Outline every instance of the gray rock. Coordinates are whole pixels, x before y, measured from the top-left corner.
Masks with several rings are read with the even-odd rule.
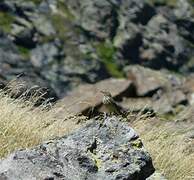
[[[80,180],[85,179],[96,180],[131,179],[145,179],[151,175],[154,171],[151,158],[143,146],[135,131],[125,123],[120,122],[118,117],[113,116],[102,119],[99,117],[85,127],[68,136],[46,142],[35,148],[28,150],[21,150],[12,154],[5,159],[0,161],[0,179],[5,178],[9,180],[44,179],[59,179]]]
[[[182,36],[192,44],[194,43],[194,23],[193,8],[193,2],[189,1],[178,0],[177,5],[173,12],[175,17],[173,21],[173,22],[177,24],[178,30],[181,35]],[[191,2],[192,4],[190,4]]]
[[[38,46],[34,49],[31,51],[31,61],[34,67],[39,68],[44,68],[50,64],[55,63],[54,61],[55,61],[59,54],[59,51],[57,47],[54,43],[48,43],[41,46]]]
[[[19,54],[17,47],[12,43],[10,39],[6,38],[8,37],[2,34],[0,37],[0,72],[1,76],[4,80],[9,79],[9,76],[19,73],[20,69],[24,65],[28,66],[30,64],[26,63],[23,63],[22,58]],[[12,67],[16,66],[15,67],[15,68]]]
[[[45,91],[44,92],[46,96],[43,97],[56,97],[56,96],[49,84],[38,75],[29,61],[25,60],[19,54],[18,48],[14,45],[10,39],[9,39],[4,35],[0,36],[0,83],[4,84],[5,85],[1,87],[3,87],[8,84],[12,86],[13,92],[12,90],[11,96],[15,97],[19,96],[27,91],[28,91],[30,96],[31,91],[31,87],[36,86],[41,89],[42,87]],[[51,93],[49,96],[46,89],[49,88]]]
[[[122,64],[140,63],[139,59],[140,51],[139,53],[140,48],[142,45],[143,31],[142,26],[147,24],[151,18],[155,15],[155,9],[147,3],[146,2],[141,0],[135,1],[127,0],[129,1],[120,1],[123,2],[119,4],[118,13],[118,17],[119,25],[116,31],[116,35],[114,39],[114,44],[116,48],[117,46],[120,56],[119,54],[120,59],[124,58],[125,62]]]
[[[55,30],[50,20],[44,15],[52,12],[45,12],[45,14],[40,11],[32,1],[28,2],[18,0],[12,4],[16,7],[14,13],[16,14],[15,19],[13,26],[12,32],[11,33],[12,35],[15,39],[17,44],[32,48],[34,45],[33,46],[27,45],[31,43],[35,44],[35,40],[36,42],[37,40],[35,36],[37,32],[39,34],[42,36],[50,36],[55,35]],[[28,44],[26,43],[30,41]]]
[[[15,11],[15,7],[13,1],[8,1],[2,0],[0,3],[0,10],[14,12]]]
[[[36,15],[35,17],[35,15],[31,17],[31,19],[33,23],[35,28],[36,28],[37,32],[41,34],[42,35],[47,36],[51,36],[56,34],[54,33],[56,33],[54,28],[49,19],[48,19],[44,16]]]
[[[36,35],[36,30],[30,19],[30,18],[28,15],[29,12],[32,13],[36,14],[37,13],[35,4],[32,2],[26,2],[18,0],[16,1],[10,1],[10,2],[14,8],[11,9],[13,9],[10,15],[15,18],[11,26],[12,27],[11,30],[10,34],[13,40],[16,44],[24,47],[31,48],[35,47],[36,42],[35,33]]]
[[[145,180],[167,180],[160,172],[156,172],[148,178]]]
[[[85,58],[80,55],[74,55],[78,52],[71,52],[73,56],[67,55],[70,53],[63,48],[61,42],[55,41],[38,46],[35,49],[31,50],[31,60],[32,64],[37,71],[40,71],[41,76],[50,83],[52,88],[55,89],[57,95],[62,98],[65,93],[71,89],[77,86],[83,82],[93,83],[101,79],[109,77],[105,69],[103,64],[98,60]],[[98,74],[101,74],[100,78]]]
[[[146,27],[146,30],[143,35],[143,45],[140,50],[140,56],[142,60],[142,63],[148,66],[159,69],[159,68],[164,67],[174,68],[179,67],[184,63],[183,59],[187,60],[186,59],[185,48],[184,42],[181,36],[178,35],[178,30],[175,24],[174,24],[167,20],[164,16],[160,15],[156,15],[158,16],[155,16],[151,19]]]
[[[14,23],[12,26],[12,28],[11,35],[14,42],[18,45],[20,45],[24,47],[31,48],[35,47],[36,43],[35,34],[34,28],[33,27],[29,22],[22,19],[20,19],[18,23]],[[27,27],[24,26],[29,26]]]
[[[171,113],[173,112],[173,108],[179,105],[187,105],[188,103],[188,99],[185,92],[182,88],[183,84],[183,80],[175,75],[171,75],[167,72],[158,72],[158,71],[147,68],[138,65],[135,65],[131,66],[127,66],[125,69],[128,79],[134,82],[136,90],[136,95],[139,97],[151,97],[151,102],[148,101],[148,104],[146,104],[146,100],[139,100],[145,102],[143,106],[153,107],[154,111],[159,113],[160,114]],[[129,103],[131,102],[127,102],[125,103]],[[131,105],[128,106],[131,107]]]
[[[125,67],[126,76],[135,83],[136,87],[137,95],[140,96],[151,96],[155,93],[160,89],[164,89],[164,87],[170,86],[170,83],[167,77],[167,76],[160,72],[147,68],[137,65],[132,65],[134,66],[129,66]]]
[[[154,7],[153,7],[148,3],[146,1],[140,0],[122,0],[118,5],[120,6],[119,13],[119,24],[122,26],[127,23],[132,22],[136,24],[139,24],[146,25],[148,22],[155,14],[156,13]]]
[[[174,11],[174,13],[177,19],[188,19],[192,17],[193,9],[191,5],[187,0],[178,0],[177,2],[177,6]]]
[[[80,0],[73,1],[67,0],[67,4],[71,9],[81,26],[92,35],[96,36],[96,37],[104,39],[105,38],[114,37],[115,33],[115,29],[118,24],[117,19],[117,15],[116,8],[112,2],[111,1],[95,0],[92,1],[88,0],[78,1]]]
[[[114,44],[118,49],[120,53],[119,58],[126,60],[123,64],[127,64],[136,63],[141,64],[157,69],[164,67],[169,69],[178,68],[182,66],[188,60],[191,55],[190,49],[188,45],[185,40],[186,39],[193,43],[193,20],[190,9],[187,15],[188,18],[179,19],[175,12],[170,13],[168,16],[164,15],[171,11],[168,7],[166,10],[161,9],[157,11],[153,7],[149,5],[144,1],[140,0],[136,2],[130,1],[126,1],[119,4],[118,13],[119,25],[116,31],[116,35],[114,39]],[[182,8],[180,11],[181,4],[180,0],[179,5],[176,9],[178,13],[184,13],[188,7],[187,2]],[[180,26],[183,28],[176,28]],[[146,13],[147,10],[150,13]]]
[[[124,25],[124,27],[122,27],[120,26],[117,31],[117,34],[114,39],[114,46],[118,49],[119,55],[120,56],[119,61],[121,61],[121,59],[130,60],[135,62],[138,63],[139,55],[139,47],[141,46],[142,42],[142,36],[140,28],[136,25],[132,23],[129,22]],[[127,64],[129,62],[124,61],[123,64]]]

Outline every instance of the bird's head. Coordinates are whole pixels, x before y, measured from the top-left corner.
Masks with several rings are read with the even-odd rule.
[[[112,97],[111,93],[107,91],[100,91],[103,95],[108,97]]]

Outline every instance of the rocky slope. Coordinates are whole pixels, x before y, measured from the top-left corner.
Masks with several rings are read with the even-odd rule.
[[[1,67],[1,82],[4,83],[21,73],[26,73],[22,80],[50,88],[52,96],[58,98],[63,96],[71,89],[84,82],[93,83],[111,76],[122,77],[123,75],[122,69],[127,65],[132,64],[141,64],[152,68],[159,69],[163,68],[185,72],[193,71],[193,45],[194,41],[193,32],[194,27],[193,8],[193,1],[186,1],[182,0],[172,1],[168,1],[140,0],[136,1],[130,0],[124,1],[108,0],[104,1],[100,0],[67,1],[61,0],[31,0],[27,1],[21,0],[2,0],[0,3],[0,17],[1,21],[0,26],[1,31],[0,35],[1,41],[0,51]]]

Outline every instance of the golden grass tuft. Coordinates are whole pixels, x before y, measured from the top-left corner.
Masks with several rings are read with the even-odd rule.
[[[189,126],[180,128],[180,129],[176,127],[172,128],[171,123],[163,122],[158,124],[153,122],[149,124],[148,120],[145,120],[134,123],[135,129],[140,132],[140,136],[143,141],[145,147],[151,155],[152,159],[153,159],[154,167],[160,172],[168,179],[173,180],[189,180],[194,179],[194,149],[192,149],[194,143],[192,139],[185,139],[185,133],[191,131],[193,127]]]
[[[1,144],[0,153],[0,158],[4,157],[8,154],[18,149],[32,147],[37,145],[41,143],[42,141],[61,136],[65,135],[69,133],[80,126],[77,123],[78,120],[86,118],[81,116],[77,117],[73,116],[68,116],[68,114],[59,114],[60,109],[56,108],[52,108],[48,111],[43,105],[39,107],[34,107],[32,102],[28,101],[24,101],[22,98],[16,99],[12,99],[2,91],[0,91],[0,146]]]

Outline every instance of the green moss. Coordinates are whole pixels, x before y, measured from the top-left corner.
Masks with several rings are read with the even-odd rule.
[[[189,0],[189,1],[192,5],[194,2],[194,0]]]
[[[54,26],[57,33],[57,36],[62,40],[66,40],[66,34],[68,30],[65,25],[65,23],[66,19],[62,16],[58,14],[55,14],[51,16],[51,20],[53,25]],[[55,37],[47,37],[49,40]]]
[[[49,15],[49,17],[57,33],[57,37],[64,41],[67,41],[67,36],[68,32],[74,33],[75,31],[76,30],[72,29],[72,23],[74,19],[74,17],[70,10],[69,9],[64,2],[60,1],[58,1],[57,8],[57,12],[54,13]],[[50,36],[48,37],[44,37],[42,40],[42,42],[48,42],[53,40],[54,38],[55,40],[55,36]]]
[[[162,4],[167,5],[172,7],[176,6],[177,2],[177,0],[147,0],[147,2],[153,5],[156,4]]]
[[[9,33],[11,30],[11,26],[14,20],[14,17],[8,13],[4,12],[1,12],[0,10],[0,26],[4,32]]]
[[[64,2],[59,1],[58,4],[58,8],[61,14],[62,15],[66,17],[66,18],[70,20],[74,20],[76,18],[74,16],[68,7]]]
[[[22,46],[18,46],[18,49],[20,53],[24,58],[29,59],[30,57],[30,50],[29,49]]]
[[[114,61],[114,55],[116,51],[114,47],[113,47],[111,43],[106,43],[105,42],[98,44],[96,47],[97,53],[99,57],[100,57],[102,61],[105,65],[108,71],[112,76],[116,77],[120,78],[118,77],[123,77],[124,75],[122,71],[120,71],[117,65]]]
[[[65,5],[61,3],[61,5],[59,7],[60,11],[51,15],[50,20],[51,18],[52,23],[55,28],[55,29],[57,32],[58,37],[63,40],[66,40],[67,38],[67,34],[68,32],[72,32],[72,33],[76,31],[73,28],[72,30],[72,25],[71,25],[74,18],[73,16]],[[49,37],[50,40],[53,37]]]

